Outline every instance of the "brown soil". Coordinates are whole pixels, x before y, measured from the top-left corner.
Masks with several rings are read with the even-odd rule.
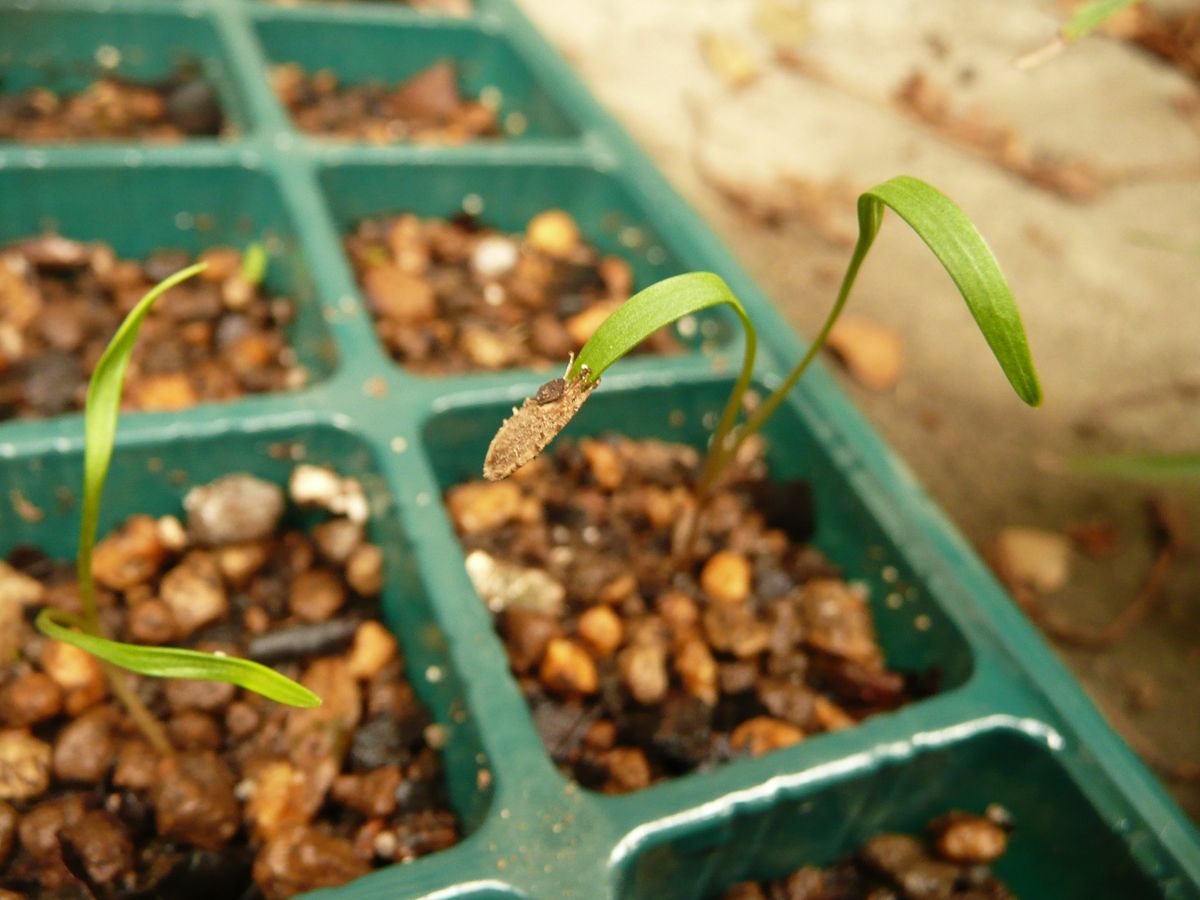
[[[415,372],[433,375],[524,367],[561,369],[570,354],[580,349],[595,330],[633,291],[631,267],[618,256],[603,256],[584,239],[569,213],[551,209],[532,218],[523,234],[503,234],[466,215],[450,221],[405,214],[363,220],[344,242],[384,345],[395,360]],[[670,332],[662,329],[642,344],[643,351],[670,352],[678,347]]]
[[[196,260],[188,252],[160,250],[140,262],[119,259],[108,244],[78,242],[45,234],[0,248],[0,419],[43,417],[83,409],[89,375],[124,317],[152,285]],[[216,247],[200,255],[210,268],[162,297],[144,324],[127,376],[126,407],[143,410],[179,410],[203,401],[230,400],[249,393],[301,387],[306,377],[286,339],[286,328],[295,314],[292,300],[267,296],[261,284],[250,283],[243,275],[241,252],[229,247]]]
[[[352,481],[336,487],[343,497],[309,498],[350,510],[303,531],[286,524],[284,492],[272,484],[238,474],[188,494],[188,526],[173,517],[134,516],[99,544],[94,558],[104,626],[109,635],[145,644],[190,646],[256,658],[300,680],[324,700],[316,710],[292,709],[218,682],[137,680],[137,690],[165,727],[177,753],[171,758],[157,755],[109,694],[101,669],[91,656],[42,636],[29,624],[40,605],[79,609],[73,565],[50,560],[34,548],[17,548],[0,565],[0,605],[9,662],[0,673],[0,888],[45,896],[150,897],[279,897],[351,880],[377,866],[415,858],[456,843],[459,825],[445,798],[439,747],[444,739],[406,680],[396,641],[378,621],[383,552],[366,540]],[[327,471],[301,467],[292,481],[295,498],[300,478],[328,486]]]
[[[290,114],[296,127],[310,134],[382,145],[406,141],[455,145],[482,138],[494,138],[500,135],[495,108],[464,97],[459,90],[454,63],[442,60],[393,86],[376,80],[344,86],[329,69],[308,73],[295,63],[276,66],[272,73],[273,89]]]
[[[468,573],[491,610],[543,741],[561,770],[587,787],[617,794],[739,757],[760,755],[820,732],[845,728],[878,711],[893,709],[928,690],[930,678],[911,678],[887,669],[864,595],[843,581],[827,558],[810,545],[811,512],[805,485],[771,483],[757,449],[735,465],[710,499],[698,528],[691,562],[681,562],[686,523],[694,517],[699,454],[690,447],[653,441],[606,439],[564,443],[502,482],[473,482],[448,491],[447,505],[466,549]]]
[[[20,93],[0,93],[0,141],[43,142],[131,139],[142,141],[173,142],[189,138],[221,135],[226,127],[215,91],[205,78],[182,71],[161,82],[144,84],[110,76],[100,78],[78,93],[58,93],[46,87],[35,87]]]
[[[767,882],[746,882],[734,886],[723,895],[721,900],[818,900],[838,898],[943,898],[947,900],[1008,900],[1013,896],[1001,881],[990,873],[989,865],[1004,854],[1007,846],[1008,816],[1002,808],[992,806],[984,816],[955,811],[930,823],[928,841],[897,833],[880,834],[867,841],[853,854],[825,868],[806,866],[785,878]]]

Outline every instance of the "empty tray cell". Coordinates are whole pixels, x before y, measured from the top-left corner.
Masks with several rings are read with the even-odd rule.
[[[556,445],[509,480],[491,483],[478,479],[485,448],[511,403],[446,412],[430,421],[424,437],[453,522],[466,548],[466,569],[495,621],[543,742],[564,773],[590,788],[618,794],[727,761],[781,749],[819,732],[841,729],[966,679],[972,658],[961,634],[913,576],[893,542],[879,527],[793,408],[786,405],[767,427],[765,459],[739,466],[729,487],[715,490],[689,552],[685,524],[695,503],[691,487],[704,438],[721,408],[728,385],[714,383],[664,388],[598,387]]]
[[[126,311],[153,283],[199,258],[209,261],[209,270],[162,297],[141,332],[129,373],[126,398],[132,409],[175,410],[206,401],[230,400],[249,393],[293,389],[320,378],[332,369],[333,353],[307,265],[298,248],[295,229],[273,180],[263,173],[235,167],[53,167],[0,173],[0,360],[0,419],[49,416],[82,408],[89,373]]]
[[[359,165],[328,168],[322,175],[326,196],[345,238],[347,253],[386,350],[406,369],[428,375],[528,367],[560,369],[607,315],[632,292],[682,269],[662,237],[647,224],[650,218],[631,193],[612,177],[587,168],[511,165],[444,164],[394,167]],[[671,351],[683,347],[683,333],[719,340],[729,335],[717,318],[687,321],[650,339],[643,348]]]
[[[379,144],[405,142],[456,144],[482,139],[565,136],[574,132],[570,122],[522,61],[504,41],[469,24],[428,19],[405,24],[312,22],[290,18],[260,21],[258,35],[273,66],[272,86],[298,129],[317,136]]]
[[[45,143],[100,141],[174,142],[186,139],[226,136],[246,130],[248,123],[213,26],[206,20],[166,10],[114,11],[98,13],[65,8],[26,10],[0,7],[0,141]]]
[[[949,897],[944,885],[931,882],[947,874],[941,862],[927,863],[915,870],[896,863],[910,842],[890,837],[862,848],[881,834],[896,833],[928,839],[927,824],[952,811],[982,814],[994,803],[993,814],[1011,820],[1006,850],[990,868],[1014,896],[1068,898],[1161,896],[1161,889],[1138,867],[1128,845],[1082,791],[1053,751],[1018,732],[997,731],[978,735],[965,742],[889,764],[813,790],[802,797],[760,797],[743,801],[731,814],[707,819],[701,814],[649,836],[624,867],[620,896],[627,898],[719,898],[736,882],[781,880],[804,866],[829,866],[855,855],[870,857],[902,878],[931,878],[928,896]],[[1112,791],[1108,785],[1089,785],[1089,791]],[[765,896],[747,891],[735,897]],[[962,893],[953,896],[994,896]]]
[[[141,643],[195,646],[258,659],[303,682],[324,699],[318,709],[295,710],[219,683],[141,679],[141,694],[178,750],[173,762],[159,757],[107,694],[102,671],[36,636],[19,606],[5,609],[7,637],[30,656],[5,666],[0,701],[5,751],[28,753],[30,779],[0,781],[0,796],[27,817],[67,815],[63,838],[88,865],[94,886],[115,884],[156,896],[182,896],[184,879],[200,877],[229,896],[244,896],[252,879],[269,898],[343,882],[393,862],[407,862],[452,846],[482,823],[490,796],[479,734],[465,702],[374,453],[349,432],[322,425],[301,428],[209,431],[203,438],[180,437],[122,445],[115,454],[94,564],[108,634]],[[0,511],[0,598],[11,604],[78,603],[71,557],[76,544],[81,454],[71,452],[0,460],[0,496],[21,498]],[[80,889],[57,856],[36,858],[15,850],[2,874],[12,888]]]

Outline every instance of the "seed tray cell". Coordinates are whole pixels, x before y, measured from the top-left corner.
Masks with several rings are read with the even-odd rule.
[[[290,16],[261,16],[256,33],[271,64],[296,63],[308,74],[325,69],[333,71],[341,85],[353,85],[368,81],[381,81],[393,86],[441,60],[453,63],[464,98],[481,100],[496,105],[502,136],[489,140],[512,140],[509,131],[528,138],[569,136],[576,132],[568,116],[557,107],[550,93],[543,89],[507,43],[470,21],[426,16],[414,23],[401,25],[383,19],[377,22],[352,22],[298,21]]]
[[[756,375],[762,390],[778,382],[804,346],[736,262],[507,0],[480,0],[468,20],[448,20],[381,3],[276,6],[251,0],[58,0],[37,5],[0,0],[0,67],[9,73],[34,50],[91,65],[100,46],[116,46],[129,66],[142,56],[152,78],[181,58],[207,59],[236,132],[230,139],[165,145],[0,146],[0,239],[56,226],[69,237],[110,240],[121,254],[263,240],[271,251],[270,287],[300,300],[292,338],[313,377],[303,389],[195,407],[179,414],[132,413],[123,418],[103,528],[137,512],[173,511],[187,485],[239,470],[281,480],[291,464],[278,447],[303,447],[304,458],[362,477],[374,502],[374,534],[390,551],[385,609],[401,640],[414,684],[450,737],[445,750],[453,802],[468,832],[461,845],[318,895],[337,898],[467,897],[600,898],[703,897],[739,880],[776,877],[807,863],[828,863],[880,829],[914,830],[945,809],[999,803],[1013,811],[1018,829],[998,872],[1022,896],[1200,897],[1200,837],[1150,773],[1106,724],[1076,683],[959,536],[820,367],[811,372],[767,430],[774,478],[808,477],[816,506],[816,541],[852,579],[866,580],[890,667],[940,671],[940,692],[849,729],[614,798],[589,792],[561,777],[540,742],[489,615],[472,588],[441,496],[448,486],[478,475],[484,446],[502,417],[549,376],[529,369],[423,379],[392,363],[383,351],[341,246],[341,236],[362,217],[389,211],[451,217],[466,207],[489,225],[514,232],[547,207],[567,209],[590,241],[632,263],[638,287],[691,268],[717,271],[731,284],[759,326],[763,347]],[[469,90],[489,82],[530,121],[524,136],[451,147],[349,145],[307,138],[295,130],[270,90],[270,66],[281,61],[333,66],[345,78],[401,78],[444,54],[461,61]],[[612,369],[571,430],[577,435],[619,432],[701,444],[739,359],[741,341],[731,319],[719,314],[688,351],[666,358],[632,357]],[[0,425],[0,553],[28,540],[64,556],[74,552],[82,429],[78,414]]]
[[[51,3],[0,6],[0,91],[17,94],[34,87],[46,87],[58,93],[76,93],[104,75],[150,84],[160,82],[184,69],[194,69],[214,88],[225,122],[225,128],[241,134],[252,126],[249,113],[219,36],[216,20],[199,6],[144,3],[119,4],[108,11]],[[190,138],[203,144],[215,138]]]

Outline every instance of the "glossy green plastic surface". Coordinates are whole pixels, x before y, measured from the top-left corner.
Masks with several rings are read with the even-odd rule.
[[[0,0],[0,75],[10,87],[94,70],[97,55],[155,76],[185,57],[213,75],[238,135],[172,145],[0,145],[0,241],[54,227],[70,237],[103,238],[133,257],[158,247],[265,241],[271,254],[268,284],[302,304],[292,338],[312,378],[304,389],[197,407],[181,414],[129,414],[122,420],[102,528],[136,512],[176,512],[185,487],[237,469],[282,481],[296,458],[325,463],[363,479],[373,503],[373,535],[388,551],[387,615],[403,641],[412,681],[451,736],[446,749],[451,793],[469,836],[449,850],[314,896],[358,899],[423,897],[645,898],[709,896],[738,879],[769,877],[834,858],[881,829],[913,829],[947,808],[1003,803],[1016,815],[1017,831],[999,871],[1022,897],[1200,897],[1200,838],[1153,777],[1110,728],[972,552],[818,366],[767,429],[775,477],[811,479],[817,511],[817,542],[854,578],[868,582],[884,647],[893,666],[941,672],[941,693],[853,728],[620,797],[594,795],[563,779],[544,752],[485,609],[471,587],[441,496],[446,486],[477,475],[487,441],[504,414],[547,376],[528,371],[426,378],[409,374],[382,352],[339,239],[364,214],[407,211],[446,217],[468,207],[499,228],[518,229],[547,206],[569,209],[592,242],[631,261],[639,285],[690,268],[719,272],[742,298],[764,335],[758,383],[776,383],[803,345],[719,243],[507,0],[479,0],[474,18],[447,21],[383,3],[283,6],[252,0]],[[268,87],[269,66],[282,60],[334,67],[344,79],[396,79],[439,58],[461,56],[465,88],[498,87],[504,113],[520,112],[530,124],[520,139],[446,148],[353,146],[308,138],[294,130]],[[722,403],[741,345],[719,319],[700,322],[690,351],[667,359],[629,358],[613,368],[570,430],[577,435],[613,431],[700,443]],[[0,554],[28,541],[68,558],[74,551],[83,421],[74,416],[0,424]],[[14,499],[34,504],[41,517],[18,516]]]

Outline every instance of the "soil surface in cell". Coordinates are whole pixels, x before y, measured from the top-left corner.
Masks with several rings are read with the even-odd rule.
[[[108,244],[79,242],[52,235],[42,235],[0,247],[0,419],[45,417],[83,409],[89,376],[122,320],[150,287],[198,259],[181,250],[157,251],[141,261],[121,259]],[[204,401],[228,401],[246,394],[300,387],[307,378],[287,340],[287,328],[294,318],[294,301],[268,294],[258,273],[248,272],[240,250],[219,246],[200,254],[208,269],[164,294],[144,322],[127,374],[126,407],[141,410],[180,410]]]
[[[174,142],[190,138],[222,135],[227,129],[215,90],[209,82],[195,73],[181,71],[158,83],[141,83],[113,76],[100,77],[79,92],[63,92],[39,85],[17,93],[0,92],[0,141],[39,142],[66,142],[129,139],[154,142]]]
[[[555,452],[537,458],[504,482],[471,482],[448,490],[447,505],[467,553],[468,574],[491,611],[543,742],[564,773],[591,789],[620,794],[738,757],[755,756],[797,743],[812,734],[851,727],[867,715],[897,707],[933,689],[933,675],[909,676],[887,668],[864,591],[845,582],[831,563],[811,544],[811,508],[805,485],[770,483],[759,442],[735,464],[710,496],[692,540],[687,535],[695,514],[699,453],[685,445],[614,438],[561,443]]]
[[[441,61],[396,84],[375,80],[343,85],[332,70],[324,69],[310,73],[293,63],[277,66],[272,73],[272,87],[299,129],[314,135],[381,145],[404,142],[458,145],[473,140],[499,137],[501,132],[496,109],[478,100],[469,99],[461,93],[454,63]]]
[[[930,900],[1009,900],[1014,896],[989,868],[1007,849],[1009,824],[1007,812],[994,804],[982,816],[956,810],[929,823],[927,839],[899,833],[884,833],[871,838],[850,855],[826,867],[804,866],[785,878],[762,882],[742,882],[723,893],[721,900]]]
[[[562,368],[571,353],[580,349],[605,319],[630,296],[634,285],[631,269],[620,257],[603,255],[583,238],[574,219],[562,210],[548,210],[532,218],[524,233],[504,234],[467,215],[453,220],[425,219],[409,214],[365,219],[344,242],[373,315],[380,338],[393,358],[412,371],[434,375],[519,367]],[[678,343],[668,330],[659,330],[640,346],[642,350],[661,353],[678,350]]]
[[[302,682],[324,700],[315,710],[282,706],[224,683],[134,678],[138,693],[164,727],[174,755],[156,751],[112,696],[98,661],[72,646],[42,637],[30,624],[40,606],[80,610],[73,564],[51,560],[35,548],[16,548],[0,566],[0,638],[6,663],[0,671],[0,886],[24,896],[167,897],[288,897],[298,892],[344,883],[382,865],[413,859],[457,843],[460,827],[446,799],[440,749],[446,736],[413,693],[394,637],[378,620],[384,554],[364,533],[366,505],[358,484],[317,467],[301,466],[292,473],[290,506],[282,488],[247,475],[231,475],[188,493],[185,524],[175,517],[134,516],[97,544],[95,566],[103,626],[109,635],[141,644],[185,646],[257,659]],[[297,501],[324,506],[311,527],[298,527]]]

